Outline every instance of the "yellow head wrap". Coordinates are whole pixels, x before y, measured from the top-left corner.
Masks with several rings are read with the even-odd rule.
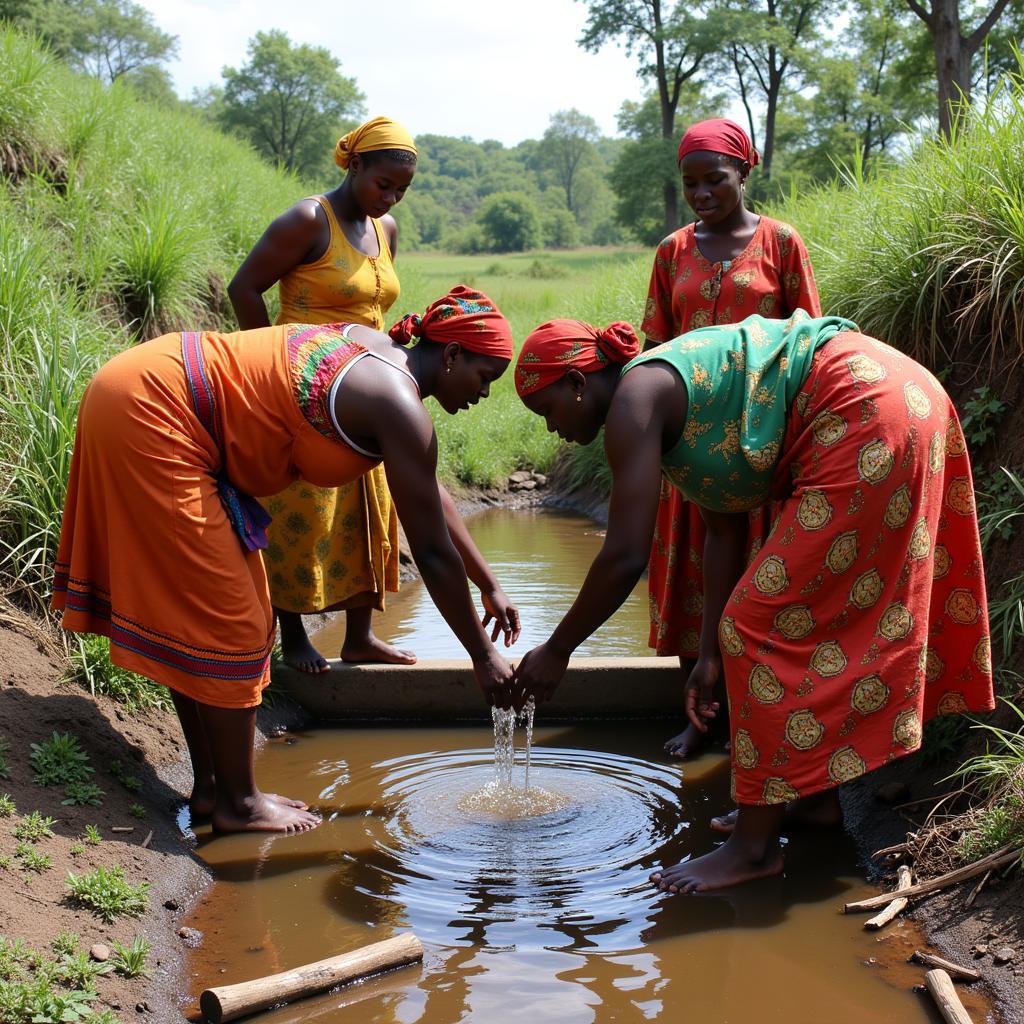
[[[352,155],[359,153],[392,149],[409,151],[416,155],[417,150],[412,136],[404,126],[393,120],[385,117],[377,117],[361,125],[345,135],[338,141],[335,151],[335,161],[343,170],[348,168]]]

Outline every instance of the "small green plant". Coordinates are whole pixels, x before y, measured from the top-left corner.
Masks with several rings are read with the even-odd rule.
[[[110,774],[128,790],[133,793],[137,793],[141,791],[142,787],[142,781],[136,776],[129,774],[120,760],[114,760],[109,766]]]
[[[79,842],[75,842],[69,848],[69,855],[76,858],[82,855],[85,851],[85,846]]]
[[[42,816],[37,809],[24,817],[14,830],[15,838],[30,843],[35,843],[43,839],[53,837],[52,827],[56,819]]]
[[[10,795],[5,793],[0,796],[0,818],[10,817],[16,813],[17,809],[14,800]]]
[[[95,994],[95,979],[110,972],[113,968],[112,964],[91,961],[87,952],[82,952],[63,955],[56,963],[56,980],[69,989],[82,991]]]
[[[128,810],[132,816],[138,819],[144,819],[146,816],[146,809],[141,803],[132,803]]]
[[[11,855],[5,855],[0,857],[0,870],[9,871],[13,863]]]
[[[993,435],[1006,409],[1006,404],[993,395],[989,386],[982,386],[975,389],[973,398],[967,401],[964,406],[965,415],[962,420],[962,427],[969,444],[975,449],[982,447]]]
[[[123,869],[117,866],[109,870],[99,867],[86,875],[78,876],[69,872],[67,884],[71,894],[76,900],[92,909],[98,916],[109,923],[122,916],[140,916],[147,906],[150,884],[143,882],[134,886],[126,880]]]
[[[149,943],[141,937],[136,937],[130,946],[125,946],[115,941],[112,945],[113,954],[112,961],[116,972],[130,978],[141,976],[148,977],[147,960],[151,948]]]
[[[55,954],[59,956],[64,955],[70,956],[77,952],[80,940],[77,934],[66,929],[62,929],[58,934],[51,942],[51,948]]]
[[[102,839],[98,829],[94,824],[87,824],[85,827],[85,834],[84,841],[89,845],[97,846],[101,843]]]
[[[52,863],[50,855],[41,853],[33,847],[20,842],[16,847],[15,855],[20,862],[23,869],[40,874],[52,868]]]
[[[80,746],[76,737],[69,733],[60,734],[55,731],[50,739],[41,744],[31,744],[32,750],[30,761],[35,772],[36,780],[40,785],[49,786],[85,780],[95,770],[88,764],[88,756]]]
[[[0,778],[5,779],[9,779],[10,773],[7,761],[7,756],[10,750],[9,742],[4,738],[0,736]]]
[[[91,806],[98,807],[102,805],[102,799],[106,794],[99,786],[91,782],[76,781],[67,784],[65,788],[65,799],[61,801],[62,805],[81,806]]]

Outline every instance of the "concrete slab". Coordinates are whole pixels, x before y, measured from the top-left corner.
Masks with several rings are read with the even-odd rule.
[[[490,721],[490,716],[468,660],[423,660],[412,666],[352,665],[333,659],[329,672],[312,676],[278,663],[273,678],[304,708],[322,720],[373,721],[401,720],[410,721]],[[678,662],[673,658],[638,657],[630,658],[572,658],[565,677],[552,701],[542,706],[537,715],[538,722],[563,719],[680,717],[681,713],[681,683]]]

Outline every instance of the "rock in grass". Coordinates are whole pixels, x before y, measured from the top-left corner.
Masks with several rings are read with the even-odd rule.
[[[110,947],[102,943],[96,943],[91,946],[89,952],[91,959],[98,962],[104,962],[108,961],[111,955],[111,951]]]
[[[530,471],[522,470],[510,474],[508,481],[510,486],[523,483],[527,481],[531,480],[532,474]]]

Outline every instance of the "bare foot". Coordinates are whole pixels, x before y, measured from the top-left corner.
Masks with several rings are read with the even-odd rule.
[[[783,870],[783,856],[777,845],[773,843],[767,852],[759,857],[752,855],[747,847],[731,837],[723,845],[709,854],[651,874],[650,879],[662,892],[679,893],[700,892],[730,887],[745,882],[778,874]]]
[[[286,807],[290,807],[304,810],[308,810],[308,804],[302,801],[289,798],[273,793],[263,793],[263,795],[269,799]]]
[[[213,829],[220,832],[263,831],[295,833],[311,830],[321,824],[322,818],[308,810],[280,802],[284,798],[270,799],[268,795],[258,792],[253,796],[230,804],[226,801],[215,809],[213,816]]]
[[[330,669],[327,660],[317,651],[303,631],[301,637],[293,635],[287,638],[282,630],[282,662],[302,672],[317,674],[326,672]]]
[[[706,741],[707,736],[699,731],[690,723],[682,732],[671,738],[664,744],[664,749],[669,756],[676,759],[684,760],[700,752]]]
[[[340,653],[341,659],[346,662],[366,662],[396,664],[414,664],[417,660],[415,653],[397,648],[381,640],[371,632],[367,636],[349,641],[347,636]]]
[[[836,789],[832,789],[790,802],[786,806],[783,822],[785,826],[835,827],[843,824],[843,816]],[[709,824],[712,830],[724,833],[731,833],[735,828],[738,811],[734,810],[727,814],[712,818]]]

